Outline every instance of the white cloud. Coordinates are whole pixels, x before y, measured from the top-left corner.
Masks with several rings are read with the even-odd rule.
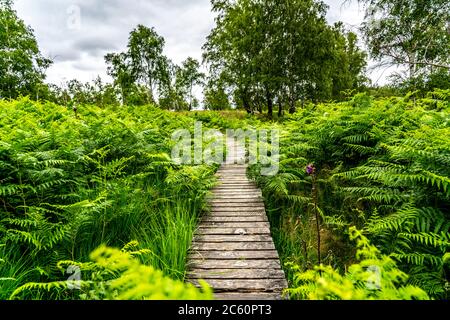
[[[103,57],[106,53],[121,51],[125,49],[130,31],[138,24],[155,27],[156,31],[166,39],[165,54],[175,62],[180,63],[190,56],[200,60],[202,53],[201,48],[214,24],[214,17],[209,0],[51,0],[16,0],[15,6],[20,17],[34,29],[42,52],[53,59],[54,63],[47,73],[47,81],[58,84],[62,81],[74,78],[84,81],[89,81],[100,75],[107,80],[106,69]],[[364,16],[363,10],[355,0],[343,5],[344,0],[324,0],[330,7],[327,17],[330,23],[338,21],[343,21],[347,27],[356,31]],[[79,28],[77,28],[77,11],[78,7],[80,15]],[[379,75],[376,71],[373,76],[374,80],[378,79]],[[385,76],[381,76],[383,83]]]
[[[109,52],[121,51],[125,49],[130,31],[139,24],[154,27],[158,33],[166,39],[165,54],[175,62],[180,63],[190,56],[201,60],[201,48],[214,24],[214,17],[210,10],[209,0],[192,0],[188,1],[178,0],[106,0],[16,0],[15,6],[20,17],[34,29],[40,47],[43,54],[53,59],[54,63],[47,72],[47,81],[58,84],[65,80],[74,78],[84,81],[90,81],[100,74],[103,78],[107,79],[104,55]],[[77,22],[77,8],[80,14],[79,28]]]

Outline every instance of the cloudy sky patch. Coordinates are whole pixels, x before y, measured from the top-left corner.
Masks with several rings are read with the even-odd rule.
[[[34,29],[42,52],[54,60],[54,63],[47,73],[47,82],[59,84],[74,78],[84,82],[93,80],[98,75],[108,81],[104,57],[106,53],[123,51],[126,47],[130,31],[140,23],[153,28],[166,40],[165,54],[176,63],[180,63],[189,56],[201,60],[202,53],[201,49],[214,25],[214,19],[209,0],[20,0],[16,0],[15,6],[20,17]],[[343,0],[325,0],[330,7],[328,14],[329,22],[343,21],[347,27],[355,31],[364,18],[363,10],[355,0],[348,4],[343,4]],[[372,78],[377,81],[381,72],[373,72]]]

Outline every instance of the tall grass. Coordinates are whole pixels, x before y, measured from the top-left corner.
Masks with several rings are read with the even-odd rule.
[[[140,247],[150,250],[140,260],[163,271],[166,275],[179,279],[184,279],[186,256],[199,216],[205,204],[205,196],[213,184],[216,167],[200,166],[193,167],[174,165],[168,155],[172,149],[171,133],[178,128],[194,130],[194,119],[166,112],[150,106],[100,109],[94,106],[79,106],[77,116],[64,107],[48,103],[40,104],[24,99],[10,102],[0,101],[0,292],[0,299],[7,299],[14,290],[28,282],[48,282],[65,280],[69,276],[57,268],[58,261],[68,260],[82,262],[88,262],[92,252],[102,245],[121,248],[131,241],[138,240]],[[22,291],[21,298],[47,298],[45,291],[34,290],[28,294]],[[67,295],[61,294],[56,298],[78,298],[82,292]]]

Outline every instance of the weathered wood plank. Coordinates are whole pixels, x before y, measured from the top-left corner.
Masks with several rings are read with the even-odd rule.
[[[262,208],[249,207],[243,208],[234,207],[232,208],[230,206],[230,210],[224,210],[224,208],[215,208],[211,209],[211,212],[207,215],[212,216],[231,216],[229,217],[240,216],[244,217],[247,216],[261,216],[266,217],[266,216]],[[231,210],[233,209],[237,209],[235,210]]]
[[[232,291],[251,292],[281,292],[286,286],[286,281],[282,279],[260,279],[262,280],[251,279],[247,280],[241,279],[239,281],[229,280],[210,279],[205,281],[212,287],[213,287],[215,292],[228,292]],[[199,286],[198,280],[195,279],[190,281],[195,285]]]
[[[229,187],[233,186],[242,187],[251,187],[258,188],[256,183],[255,183],[248,180],[247,181],[240,183],[226,183],[222,181],[217,181],[217,183],[214,188],[223,187]]]
[[[260,190],[253,186],[245,187],[238,187],[232,186],[230,187],[219,187],[215,189],[213,189],[213,192],[219,192],[217,193],[224,192],[222,193],[231,192],[237,193],[252,192],[259,192]]]
[[[228,190],[232,189],[237,190],[260,190],[255,184],[251,184],[249,183],[245,184],[241,184],[237,185],[238,184],[229,183],[231,184],[219,184],[215,186],[212,190],[212,191],[219,190]]]
[[[220,179],[240,179],[246,181],[244,182],[248,182],[250,181],[245,173],[229,172],[226,172],[215,175]]]
[[[231,169],[221,170],[222,169],[218,170],[216,175],[218,176],[231,177],[240,176],[238,177],[243,177],[247,178],[247,172],[246,170],[236,169]]]
[[[234,180],[219,180],[220,186],[252,186],[256,187],[257,186],[250,183],[247,182],[249,181],[240,180],[236,180],[232,179]]]
[[[211,195],[217,198],[227,196],[225,197],[230,197],[234,198],[234,197],[238,198],[239,197],[245,198],[252,197],[262,197],[262,192],[258,190],[252,191],[246,190],[245,192],[238,190],[234,190],[229,189],[231,190],[223,190],[215,191],[213,195]]]
[[[278,259],[254,260],[226,260],[204,259],[193,259],[189,261],[188,266],[189,271],[197,269],[278,269],[282,270]]]
[[[217,204],[226,203],[226,204],[231,203],[235,203],[244,204],[249,205],[247,204],[252,204],[262,205],[261,200],[262,202],[262,198],[260,196],[252,197],[245,197],[239,196],[239,198],[225,197],[214,197],[214,199],[209,201],[209,203],[213,205]]]
[[[209,197],[213,200],[231,200],[252,201],[256,201],[261,202],[263,198],[261,194],[256,193],[252,194],[242,193],[216,193],[213,197]]]
[[[217,215],[213,216],[212,215],[206,216],[203,218],[202,223],[222,223],[220,222],[229,223],[231,222],[242,223],[267,222],[268,220],[266,216],[262,215],[258,215],[252,214],[254,215],[244,216],[221,216]]]
[[[279,259],[278,252],[275,250],[262,250],[260,251],[198,251],[190,253],[189,259],[210,259],[223,260],[236,259],[240,260],[253,259],[255,260],[260,259]]]
[[[226,187],[230,186],[237,187],[253,187],[257,188],[257,186],[251,183],[242,181],[232,180],[219,180],[219,183],[221,183],[217,186]]]
[[[248,189],[258,190],[258,188],[255,184],[247,183],[242,183],[228,182],[225,182],[218,184],[213,191],[217,189],[234,189],[236,190],[245,189],[243,190]]]
[[[224,293],[219,293],[215,294],[215,299],[221,301],[235,300],[240,301],[266,301],[283,300],[283,297],[281,293],[267,293],[263,292],[259,293],[252,293],[232,292],[228,292]]]
[[[196,251],[212,250],[217,251],[229,251],[252,250],[250,251],[259,250],[275,250],[275,247],[273,241],[268,242],[238,242],[216,243],[193,242],[191,250]]]
[[[195,236],[194,237],[194,241],[197,242],[206,242],[210,243],[217,242],[221,243],[222,242],[268,242],[272,241],[272,239],[270,235],[197,235]]]
[[[190,271],[187,275],[187,279],[285,279],[284,272],[280,269],[195,269]]]
[[[199,229],[216,228],[266,228],[270,229],[270,224],[267,222],[228,222],[224,221],[216,222],[208,222],[204,221],[200,224]]]
[[[242,202],[242,199],[240,202],[236,203],[232,203],[216,202],[210,204],[211,208],[231,208],[229,207],[238,208],[249,208],[247,207],[256,208],[265,209],[264,205],[263,204],[259,202],[255,203],[250,203]]]
[[[270,235],[270,229],[266,227],[264,228],[239,227],[234,227],[229,228],[223,227],[215,227],[214,226],[207,228],[203,227],[198,229],[196,234],[201,235]]]
[[[222,206],[216,206],[214,207],[210,207],[210,212],[211,214],[218,213],[237,213],[235,214],[244,213],[252,213],[262,215],[266,215],[265,213],[265,209],[263,206],[257,207],[242,207]]]
[[[243,196],[247,196],[262,195],[262,194],[261,190],[254,187],[254,189],[244,189],[236,188],[232,187],[234,188],[227,188],[217,189],[212,191],[211,195],[215,196],[226,195],[235,195],[235,194]]]

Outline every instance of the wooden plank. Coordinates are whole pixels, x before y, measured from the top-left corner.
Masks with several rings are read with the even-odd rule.
[[[243,210],[234,212],[232,211],[217,211],[215,210],[211,211],[211,212],[210,216],[219,217],[250,217],[254,216],[258,217],[260,216],[263,217],[263,218],[267,216],[263,212],[254,210],[251,209],[253,208],[247,208],[250,210],[242,211]]]
[[[270,229],[266,227],[264,228],[239,227],[234,227],[229,228],[223,227],[211,227],[207,228],[203,227],[198,229],[196,234],[201,235],[270,235]]]
[[[252,189],[250,188],[256,189],[258,188],[255,184],[251,183],[244,183],[228,182],[224,182],[217,185],[216,188],[220,188],[224,189],[228,188],[228,189],[232,188],[233,189]]]
[[[234,192],[232,193],[216,193],[209,197],[213,199],[209,201],[218,200],[232,200],[251,201],[261,201],[263,200],[262,195],[263,194],[257,193],[250,194],[246,192]]]
[[[283,297],[281,293],[267,293],[263,292],[257,293],[252,293],[232,292],[228,292],[224,293],[219,293],[215,294],[215,299],[221,301],[235,300],[240,301],[266,301],[283,300]]]
[[[197,269],[278,269],[282,270],[278,259],[254,260],[226,260],[204,259],[193,259],[189,261],[188,266],[189,271]]]
[[[204,280],[212,287],[213,287],[215,292],[231,292],[235,291],[248,292],[280,292],[286,288],[286,281],[282,279],[262,279],[258,280],[254,279],[247,280],[241,279],[239,281],[229,280],[211,279],[209,280]],[[190,281],[192,283],[197,286],[199,286],[198,280],[195,279]]]
[[[279,259],[278,252],[275,250],[262,250],[260,251],[198,251],[190,253],[189,259],[212,259],[221,260],[238,259],[242,260],[247,259],[252,259],[256,260],[261,259]]]
[[[240,173],[236,172],[225,172],[215,175],[219,178],[224,179],[229,179],[238,178],[247,181],[247,182],[250,181],[250,180],[245,172]]]
[[[234,182],[235,185],[249,186],[253,186],[257,187],[256,183],[247,179],[245,179],[241,182],[233,181],[225,181],[228,179],[219,178],[217,181],[216,187],[221,186],[227,186]]]
[[[250,197],[258,197],[256,196],[262,197],[262,192],[258,190],[252,191],[248,190],[244,191],[238,190],[232,189],[234,190],[229,189],[231,190],[220,190],[216,191],[211,195],[217,198],[218,197],[225,197],[223,196],[232,197],[241,197],[245,198]]]
[[[210,204],[223,203],[256,203],[263,204],[262,200],[263,200],[261,195],[253,195],[255,196],[249,195],[251,196],[240,195],[236,194],[235,196],[223,195],[215,195],[214,198],[209,198],[208,201]]]
[[[254,215],[244,216],[223,216],[217,215],[211,216],[211,215],[203,217],[202,223],[218,223],[225,222],[229,223],[233,222],[238,223],[248,223],[263,222],[267,222],[268,220],[266,216],[264,215],[258,215],[252,214]]]
[[[215,188],[220,187],[240,186],[251,186],[257,188],[257,187],[256,183],[248,180],[244,181],[246,182],[239,183],[235,183],[229,182],[228,183],[223,181],[217,181],[217,183],[215,186]]]
[[[221,177],[232,176],[236,176],[243,177],[248,179],[247,172],[246,170],[232,169],[228,169],[226,170],[222,170],[218,171],[216,175]]]
[[[245,173],[226,173],[218,175],[221,179],[237,179],[242,180],[247,182],[250,181],[250,180]]]
[[[211,194],[224,193],[240,193],[242,194],[243,192],[251,194],[257,193],[261,193],[261,190],[259,189],[255,186],[250,185],[246,186],[230,184],[231,185],[222,185],[219,187],[217,187],[211,191],[213,193]]]
[[[266,212],[266,210],[263,204],[259,204],[261,205],[259,207],[255,207],[251,206],[252,207],[237,206],[235,207],[215,205],[212,209],[215,212],[247,212],[251,211],[258,212],[262,212],[264,215]]]
[[[226,177],[240,177],[248,179],[246,171],[242,170],[229,170],[221,171],[219,170],[216,175]]]
[[[192,244],[191,250],[196,251],[203,251],[207,250],[220,251],[242,251],[247,250],[251,251],[260,250],[275,250],[275,247],[273,241],[268,242],[238,242],[216,243],[194,242]]]
[[[217,186],[228,186],[232,185],[243,186],[253,186],[257,187],[256,183],[246,179],[242,181],[224,181],[223,179],[216,182],[218,183]]]
[[[210,243],[217,242],[221,243],[222,242],[268,242],[272,241],[272,237],[269,235],[197,235],[195,236],[194,237],[194,241],[197,242],[206,242]]]
[[[260,202],[254,203],[250,203],[242,202],[242,199],[240,202],[234,203],[215,202],[210,205],[213,208],[224,208],[222,207],[229,208],[231,207],[236,208],[247,208],[249,207],[254,208],[258,208],[265,209],[264,205]]]
[[[229,183],[227,184],[219,184],[215,186],[212,190],[214,191],[214,190],[233,189],[250,189],[259,190],[256,184],[251,183],[241,184],[237,184]]]
[[[280,269],[197,269],[189,271],[187,275],[187,279],[285,279],[284,272]]]
[[[217,205],[226,204],[224,205],[232,204],[235,206],[240,206],[238,207],[245,206],[259,206],[263,205],[261,197],[256,197],[258,198],[246,198],[248,199],[240,198],[226,198],[210,200],[209,203],[212,205]]]
[[[248,167],[245,165],[240,165],[242,164],[236,165],[225,165],[227,164],[223,165],[217,170],[243,170],[247,171]]]
[[[203,221],[200,225],[199,227],[200,229],[207,228],[216,228],[214,227],[221,228],[269,228],[270,230],[270,224],[267,222],[229,222],[225,221],[217,222],[207,222]]]
[[[212,192],[216,193],[216,192],[220,193],[220,192],[224,193],[229,192],[241,193],[246,192],[259,192],[261,191],[254,186],[244,187],[237,187],[233,186],[231,187],[219,187],[212,190]]]

